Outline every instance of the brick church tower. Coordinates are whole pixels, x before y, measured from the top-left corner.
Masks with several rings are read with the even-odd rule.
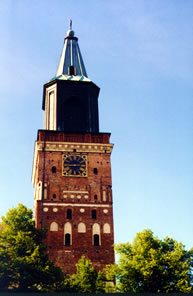
[[[114,253],[113,246],[114,240],[113,221],[111,164],[110,157],[113,146],[110,142],[110,133],[99,133],[98,103],[99,88],[88,78],[79,47],[78,38],[74,36],[74,31],[70,28],[64,41],[64,46],[59,63],[56,76],[45,84],[43,93],[44,129],[38,131],[35,146],[32,176],[32,180],[34,188],[34,214],[37,228],[48,228],[48,233],[46,241],[50,259],[66,273],[70,274],[76,271],[75,265],[82,255],[90,259],[97,270],[101,270],[108,264],[114,264]]]

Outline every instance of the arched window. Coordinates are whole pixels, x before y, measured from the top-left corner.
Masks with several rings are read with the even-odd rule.
[[[81,223],[78,224],[78,232],[81,233],[85,233],[86,231],[86,225],[85,224],[81,222]]]
[[[100,237],[100,225],[98,223],[94,223],[93,226],[92,230],[93,240],[93,245],[95,246],[99,246],[101,244]]]
[[[71,209],[67,209],[67,219],[72,219],[72,210]]]
[[[70,223],[68,221],[66,224],[65,222],[64,229],[64,242],[65,246],[69,246],[72,245],[72,227]]]
[[[66,235],[65,233],[65,246],[70,246],[71,244],[71,236],[68,232]]]
[[[103,227],[103,233],[110,233],[110,225],[107,223],[105,223]]]
[[[92,219],[96,219],[96,214],[97,216],[96,211],[96,210],[92,210]]]
[[[50,226],[50,231],[58,231],[58,224],[56,222],[52,222]]]
[[[99,235],[97,234],[95,234],[93,239],[94,241],[94,246],[99,246]]]
[[[51,173],[56,173],[56,167],[54,165],[51,170],[53,172]]]

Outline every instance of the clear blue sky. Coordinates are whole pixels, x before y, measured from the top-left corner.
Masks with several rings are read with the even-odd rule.
[[[112,132],[111,141],[115,144],[112,156],[112,165],[115,233],[115,243],[131,241],[137,233],[148,227],[160,238],[170,236],[182,242],[189,248],[193,246],[193,115],[192,91],[193,41],[192,35],[193,23],[192,17],[193,0],[107,0],[85,1],[16,0],[1,0],[0,5],[0,35],[1,39],[0,52],[0,122],[1,132],[0,215],[4,215],[8,209],[21,203],[33,209],[33,190],[31,178],[34,144],[38,129],[43,128],[43,113],[41,109],[43,84],[55,75],[65,36],[68,29],[69,19],[73,19],[73,28],[77,36],[89,78],[101,88],[99,100],[100,116],[100,132]]]

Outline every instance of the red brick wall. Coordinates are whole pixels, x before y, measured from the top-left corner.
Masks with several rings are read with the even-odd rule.
[[[83,254],[90,259],[97,270],[102,270],[108,264],[114,263],[114,254],[113,245],[114,241],[113,222],[111,180],[111,172],[110,153],[87,153],[88,169],[88,177],[62,177],[62,154],[66,152],[52,151],[54,152],[45,152],[45,183],[47,186],[47,199],[44,200],[44,208],[47,208],[47,212],[43,212],[43,226],[48,229],[48,236],[46,240],[48,247],[49,256],[57,265],[61,267],[64,272],[70,274],[75,272],[75,265]],[[66,222],[70,222],[72,227],[72,246],[64,246],[64,226]],[[44,152],[38,151],[38,168],[36,176],[37,182],[42,181],[43,175]],[[100,224],[100,233],[101,245],[97,246],[93,246],[93,241],[92,228],[94,223]],[[37,227],[41,228],[41,216],[42,200],[35,200],[35,216]],[[78,233],[78,225],[81,221],[86,224],[86,233]],[[50,231],[50,224],[55,221],[58,225],[58,231]],[[103,233],[103,227],[106,222],[110,225],[110,233]],[[66,213],[67,209],[72,209],[72,219],[67,219]],[[92,212],[93,208],[97,211],[97,215],[96,219],[92,219]],[[88,198],[85,200],[85,193],[80,193],[88,190]],[[103,200],[103,191],[106,191],[106,201]],[[56,168],[56,173],[51,172],[54,165]],[[96,175],[93,168],[97,168],[98,172]],[[64,193],[68,196],[64,198]],[[56,198],[52,197],[55,193]],[[71,195],[74,195],[73,199]],[[75,193],[69,192],[74,191]]]
[[[48,141],[61,142],[75,142],[82,143],[80,142],[87,143],[109,143],[110,135],[110,133],[95,133],[97,134],[91,133],[66,133],[57,131],[43,130],[38,130],[38,136],[37,140],[40,141],[44,141],[44,140]]]

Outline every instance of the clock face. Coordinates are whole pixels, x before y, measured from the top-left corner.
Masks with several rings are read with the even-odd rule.
[[[87,156],[85,155],[63,155],[63,163],[62,174],[63,176],[76,177],[87,177]]]

